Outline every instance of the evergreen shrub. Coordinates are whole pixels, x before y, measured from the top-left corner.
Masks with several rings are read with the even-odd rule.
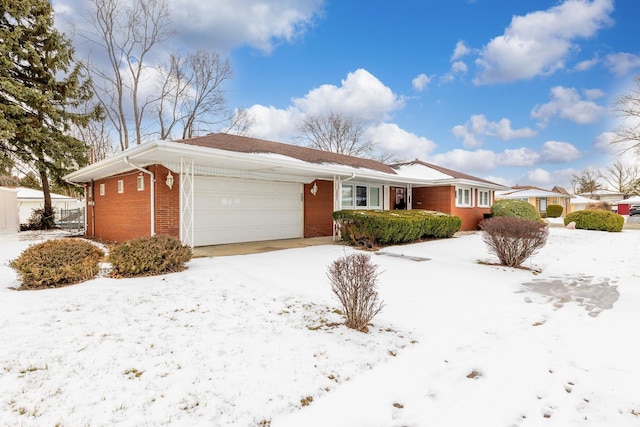
[[[624,225],[624,218],[620,215],[611,211],[601,210],[583,210],[570,213],[564,217],[564,222],[565,226],[571,222],[575,222],[577,229],[582,229],[603,231],[616,232],[620,232]]]
[[[381,246],[412,242],[432,238],[448,238],[454,235],[461,227],[462,221],[459,217],[438,212],[422,210],[405,210],[383,211],[361,210],[343,210],[334,212],[333,217],[339,225],[343,240],[349,244],[371,248]]]
[[[27,247],[16,260],[11,261],[9,265],[17,271],[21,281],[21,289],[36,289],[49,288],[73,284],[91,279],[96,276],[99,270],[99,262],[104,256],[104,252],[93,244],[84,239],[60,239],[50,240]]]
[[[112,276],[117,277],[127,277],[156,275],[185,270],[185,265],[192,257],[191,247],[183,245],[178,238],[162,235],[149,237],[143,237],[123,242],[114,246],[110,251],[108,259],[112,267]]]
[[[526,201],[522,200],[515,200],[503,199],[495,201],[491,207],[491,212],[494,217],[514,217],[527,219],[533,221],[540,221],[540,214],[534,206]]]
[[[547,217],[552,218],[557,218],[562,216],[563,211],[563,207],[560,205],[554,204],[550,204],[549,206],[548,204],[546,211]]]

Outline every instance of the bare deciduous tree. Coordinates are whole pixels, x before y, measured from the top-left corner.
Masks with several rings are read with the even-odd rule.
[[[630,148],[634,149],[640,155],[640,74],[634,77],[635,86],[631,89],[630,93],[619,98],[613,107],[623,122],[615,131],[615,136],[611,143],[623,145],[630,144]]]
[[[573,175],[571,179],[571,183],[573,187],[574,194],[592,194],[596,191],[603,188],[602,184],[598,180],[602,175],[598,169],[587,168],[581,171],[580,175]]]
[[[150,67],[147,61],[153,50],[173,34],[166,0],[140,0],[124,3],[118,0],[90,0],[92,14],[89,19],[95,32],[84,34],[97,58],[107,58],[107,65],[96,61],[91,63],[90,71],[95,93],[103,107],[106,116],[118,134],[121,151],[128,148],[133,138],[138,145],[143,137],[143,122],[148,106],[155,100],[150,98],[141,99],[141,86],[144,79],[149,77]]]
[[[255,123],[255,117],[249,113],[247,109],[236,109],[233,114],[229,125],[221,132],[233,134],[241,136],[251,136],[251,129]]]
[[[171,55],[169,65],[162,70],[163,79],[157,111],[160,127],[160,139],[169,139],[177,132],[182,139],[193,137],[200,133],[210,132],[212,126],[231,119],[231,114],[226,111],[225,92],[222,85],[234,75],[228,59],[223,57],[217,52],[200,49],[183,57],[177,53]]]
[[[325,114],[308,115],[303,118],[297,127],[298,133],[297,138],[303,141],[307,147],[348,155],[362,157],[369,157],[373,154],[376,143],[365,138],[363,125],[353,117],[334,113]]]
[[[623,164],[620,160],[616,160],[613,165],[609,166],[606,173],[601,174],[602,178],[613,187],[612,188],[624,194],[629,194],[633,193],[640,177],[640,170],[639,166]]]

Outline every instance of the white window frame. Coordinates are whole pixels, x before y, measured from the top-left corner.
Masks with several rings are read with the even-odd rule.
[[[93,198],[93,188],[90,184],[87,188],[87,198]]]
[[[120,194],[124,193],[124,180],[120,179],[122,180],[118,180],[118,193]]]
[[[491,191],[489,190],[484,190],[478,189],[478,197],[477,206],[480,207],[490,207],[491,205]],[[487,200],[482,200],[485,199]]]
[[[365,210],[382,210],[382,186],[378,185],[373,185],[361,183],[349,183],[347,184],[341,184],[341,205],[342,209]],[[358,198],[357,196],[358,188],[365,188],[366,190],[364,197],[365,204],[361,205],[358,205]],[[371,189],[374,188],[378,190],[378,205],[371,205]],[[350,204],[346,204],[344,200],[350,200]],[[348,197],[344,198],[346,194]],[[345,195],[345,191],[348,191]]]
[[[455,189],[456,193],[455,194],[455,203],[456,207],[473,207],[474,200],[473,193],[473,188],[464,186],[456,186]],[[460,200],[463,199],[468,199],[469,200]]]
[[[140,191],[144,191],[144,175],[141,175],[137,176],[137,190]]]
[[[104,196],[106,194],[105,183],[101,183],[100,185],[99,183],[99,194],[100,196]]]

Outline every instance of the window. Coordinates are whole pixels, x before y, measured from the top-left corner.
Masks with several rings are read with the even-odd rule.
[[[144,189],[144,176],[141,175],[137,177],[137,190],[139,191],[143,191]]]
[[[548,203],[547,202],[547,198],[543,197],[542,197],[540,198],[539,199],[539,211],[542,212],[546,212]]]
[[[356,206],[359,207],[367,207],[368,203],[367,202],[367,187],[358,185],[357,187],[356,185]]]
[[[478,206],[481,207],[490,207],[491,202],[490,201],[490,191],[480,190],[478,192]]]
[[[351,185],[342,185],[341,198],[342,196],[342,208],[351,208],[354,206],[353,203],[353,186]]]
[[[380,187],[369,187],[369,204],[370,208],[381,209]]]
[[[341,189],[342,209],[381,209],[381,186],[371,186],[360,184],[343,184]]]
[[[472,207],[472,193],[470,188],[458,187],[456,190],[456,207]]]
[[[124,191],[124,181],[122,180],[118,180],[118,193],[123,193]]]
[[[105,184],[103,183],[102,182],[99,186],[99,192],[100,196],[104,196],[105,194]]]

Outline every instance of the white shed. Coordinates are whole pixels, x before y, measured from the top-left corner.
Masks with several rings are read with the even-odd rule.
[[[26,224],[31,216],[34,209],[42,209],[44,206],[44,196],[43,191],[29,188],[17,187],[17,197],[19,212],[19,219],[21,224]],[[80,209],[84,207],[84,201],[58,194],[51,193],[52,206],[56,214],[56,220],[59,219],[60,210]]]
[[[15,233],[19,231],[19,217],[18,210],[17,191],[14,189],[0,187],[0,233]]]

